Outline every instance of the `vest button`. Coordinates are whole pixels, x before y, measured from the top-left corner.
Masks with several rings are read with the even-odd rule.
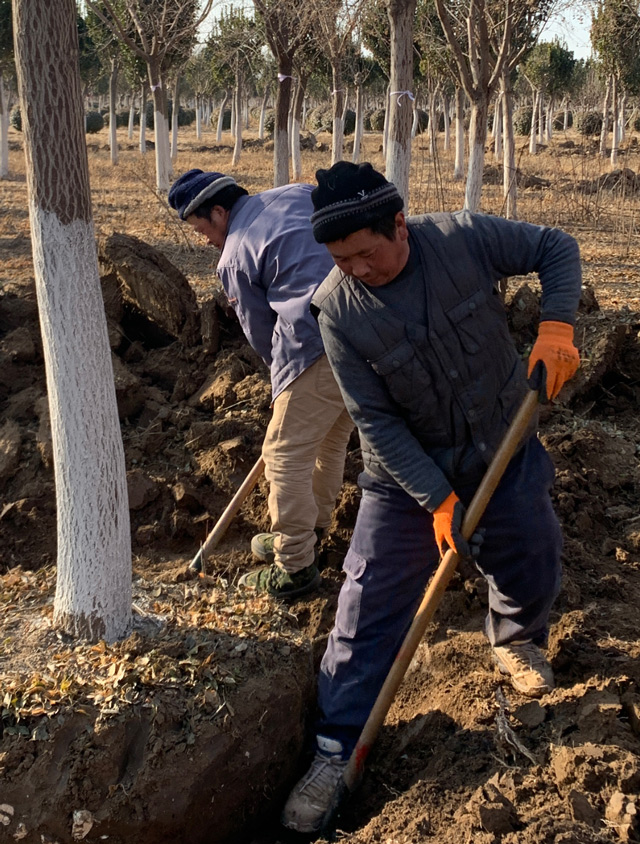
[[[393,359],[392,363],[396,366],[398,366],[400,362],[396,359]]]
[[[472,409],[468,411],[468,415],[469,419],[473,419],[475,416],[475,411]]]
[[[484,442],[480,442],[478,447],[481,451],[485,451],[487,447],[485,443]]]
[[[451,378],[456,379],[458,376],[458,371],[455,369],[451,369],[449,373]]]
[[[476,309],[476,304],[473,302],[472,301],[469,305],[469,309],[472,310],[472,311]]]

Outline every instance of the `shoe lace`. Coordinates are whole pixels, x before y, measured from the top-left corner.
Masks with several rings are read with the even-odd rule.
[[[307,796],[311,798],[323,797],[327,792],[333,790],[342,773],[346,767],[347,761],[343,760],[339,757],[325,757],[317,754],[312,765],[300,786],[300,790],[306,792]]]
[[[529,642],[512,646],[509,649],[515,661],[520,665],[526,669],[531,669],[538,670],[547,666],[547,662],[545,656],[533,642]]]

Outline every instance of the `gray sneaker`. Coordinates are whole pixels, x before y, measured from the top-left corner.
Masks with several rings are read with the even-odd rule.
[[[501,673],[509,675],[514,688],[523,694],[532,697],[539,697],[551,691],[555,686],[553,671],[542,651],[531,641],[515,642],[493,648],[494,659]]]
[[[318,736],[318,743],[320,747],[309,769],[296,785],[290,794],[282,813],[281,822],[283,826],[300,833],[314,833],[320,830],[323,818],[331,805],[342,774],[349,762],[341,757],[342,745],[338,741]]]

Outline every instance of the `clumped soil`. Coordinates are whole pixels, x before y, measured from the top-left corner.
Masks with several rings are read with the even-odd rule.
[[[128,473],[134,562],[134,627],[129,638],[116,644],[78,642],[53,629],[51,622],[55,577],[55,496],[45,380],[34,285],[28,269],[29,240],[19,234],[0,239],[0,257],[17,267],[0,292],[0,643],[0,841],[57,842],[269,842],[298,840],[277,826],[277,814],[289,788],[306,764],[304,739],[313,716],[314,676],[332,620],[341,579],[341,563],[358,508],[359,443],[351,441],[344,486],[322,554],[323,582],[318,594],[287,606],[247,594],[236,582],[252,565],[248,548],[252,533],[268,528],[265,481],[260,480],[199,579],[188,576],[187,565],[259,454],[271,404],[267,372],[247,344],[217,285],[204,281],[210,253],[184,252],[156,240],[159,257],[147,242],[100,242],[101,270]],[[585,286],[576,333],[584,364],[559,405],[542,407],[541,436],[557,467],[554,500],[565,534],[563,587],[552,614],[549,651],[558,687],[539,701],[526,700],[496,673],[482,629],[487,597],[483,582],[469,569],[457,574],[416,656],[375,746],[361,787],[338,817],[336,839],[354,844],[467,844],[578,844],[640,840],[640,639],[636,630],[640,600],[639,432],[640,372],[640,304],[623,277],[619,286]],[[534,340],[539,292],[531,279],[510,281],[506,298],[513,334],[524,355]],[[141,291],[168,278],[163,306],[154,309]]]

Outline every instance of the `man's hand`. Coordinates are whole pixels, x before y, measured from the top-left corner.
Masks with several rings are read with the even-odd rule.
[[[443,555],[447,547],[453,549],[461,558],[476,558],[479,554],[480,546],[484,540],[484,534],[480,531],[474,533],[468,543],[461,534],[461,527],[465,512],[464,506],[453,491],[439,506],[433,513],[433,520],[435,539],[441,555]]]
[[[556,397],[565,383],[575,374],[579,365],[579,353],[573,342],[574,336],[574,327],[564,322],[544,321],[539,325],[538,337],[530,355],[528,366],[529,385],[535,390],[539,391],[541,400],[549,400]]]

